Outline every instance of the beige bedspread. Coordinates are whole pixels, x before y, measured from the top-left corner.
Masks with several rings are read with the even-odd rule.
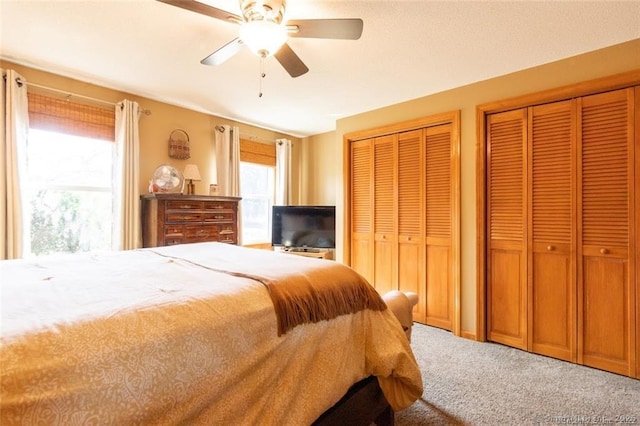
[[[352,383],[372,374],[378,376],[385,395],[396,410],[406,407],[422,394],[421,376],[402,329],[390,310],[365,310],[324,321],[299,325],[279,337],[274,308],[266,287],[257,281],[214,270],[257,272],[272,278],[287,269],[309,268],[313,270],[324,261],[212,243],[189,245],[95,255],[76,255],[30,261],[0,261],[1,296],[0,329],[0,424],[308,424],[341,398]]]

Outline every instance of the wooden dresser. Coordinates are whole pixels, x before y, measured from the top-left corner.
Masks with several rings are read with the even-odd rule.
[[[141,195],[141,204],[143,243],[144,247],[166,246],[184,243],[207,242],[223,242],[233,244],[238,244],[238,222],[237,218],[239,197],[231,197],[157,193]]]

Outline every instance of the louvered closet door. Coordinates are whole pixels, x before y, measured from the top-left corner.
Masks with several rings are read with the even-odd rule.
[[[450,124],[431,127],[425,129],[426,139],[425,144],[426,156],[425,179],[426,242],[426,324],[450,330],[452,329],[453,315],[453,289],[451,272],[452,240],[452,141],[452,128]]]
[[[529,108],[529,213],[529,246],[528,259],[529,263],[528,326],[529,350],[536,353],[576,362],[576,321],[575,238],[575,189],[575,137],[576,125],[575,101],[566,101]]]
[[[374,237],[374,286],[382,296],[389,291],[397,289],[397,261],[396,242],[397,244],[396,217],[397,180],[396,173],[396,135],[380,137],[374,139]]]
[[[634,155],[633,88],[585,97],[580,100],[579,121],[579,203],[581,214],[579,219],[578,298],[578,362],[591,366],[622,374],[634,375],[636,353],[635,334],[636,321],[634,300],[635,280],[634,247],[632,243],[634,224],[634,189],[637,184],[634,179],[633,162]]]
[[[423,223],[424,219],[423,183],[424,157],[424,135],[423,130],[417,130],[398,134],[398,268],[398,289],[407,292],[414,292],[418,294],[419,302],[414,309],[414,320],[423,323],[425,322],[425,309],[424,274],[425,266],[423,245],[424,241]]]
[[[526,109],[490,115],[487,120],[487,147],[488,151],[487,190],[488,239],[487,256],[487,315],[488,339],[494,341],[523,349],[527,348],[526,327],[527,312],[526,283],[526,188],[526,148],[525,141],[527,130]]]
[[[351,165],[351,256],[351,267],[365,277],[369,282],[373,284],[373,193],[372,179],[373,175],[373,139],[352,142],[350,145]]]

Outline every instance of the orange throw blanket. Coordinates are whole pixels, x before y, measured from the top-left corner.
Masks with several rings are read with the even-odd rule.
[[[208,269],[234,276],[247,278],[260,282],[267,288],[275,309],[279,337],[300,324],[318,322],[335,318],[342,315],[355,313],[365,309],[382,311],[387,308],[381,297],[363,277],[347,266],[333,261],[315,259],[257,249],[248,250],[234,246],[228,246],[221,250],[217,250],[213,253],[203,250],[190,256],[189,260],[176,256],[175,257]],[[162,256],[168,255],[154,252]]]
[[[316,268],[304,268],[298,273],[292,273],[277,279],[240,272],[228,272],[233,275],[253,279],[265,285],[268,290],[276,312],[279,336],[301,324],[317,322],[332,319],[341,315],[350,314],[366,309],[381,311],[386,309],[386,305],[377,292],[359,275],[351,269],[343,265],[329,261],[321,261],[314,259],[318,264]]]

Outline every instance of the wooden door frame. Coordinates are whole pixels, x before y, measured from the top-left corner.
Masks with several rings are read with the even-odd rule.
[[[486,323],[487,307],[486,293],[487,289],[486,265],[487,259],[487,240],[486,184],[487,158],[486,121],[488,115],[500,112],[569,99],[576,97],[583,96],[635,86],[640,84],[640,69],[629,72],[565,86],[544,91],[478,105],[476,109],[476,233],[476,338],[480,341],[486,341],[487,331]],[[636,319],[640,321],[640,294],[637,294]],[[640,293],[640,287],[638,275],[636,277],[636,292]],[[636,160],[636,171],[640,174],[638,163]],[[636,127],[636,136],[640,134],[640,130]],[[636,106],[640,104],[636,96]],[[636,145],[638,145],[639,135],[636,139]],[[640,330],[634,331],[640,335]],[[640,369],[640,360],[637,367]],[[636,93],[640,92],[637,88]]]
[[[350,142],[381,136],[445,124],[452,124],[452,140],[451,155],[452,165],[451,169],[452,183],[452,197],[451,202],[452,206],[451,231],[452,250],[451,259],[452,268],[453,302],[453,314],[452,333],[457,336],[461,336],[461,287],[460,240],[460,148],[461,144],[460,133],[460,109],[430,116],[369,129],[347,133],[343,135],[343,201],[344,208],[343,229],[343,263],[350,265],[351,244],[350,240],[351,230],[351,193],[350,189],[351,177]]]
[[[637,223],[640,218],[640,189],[636,187],[635,198],[635,207],[636,219],[633,231],[635,234],[636,248],[635,246],[636,265],[635,272],[636,286],[635,290],[636,314],[635,322],[636,326],[636,350],[635,355],[636,359],[635,372],[635,377],[640,379],[640,272],[637,271],[640,266],[640,227]],[[640,118],[640,86],[635,86],[635,118],[636,122],[635,133],[635,144],[634,148],[635,152],[635,179],[636,185],[640,180],[640,125],[637,124]]]

